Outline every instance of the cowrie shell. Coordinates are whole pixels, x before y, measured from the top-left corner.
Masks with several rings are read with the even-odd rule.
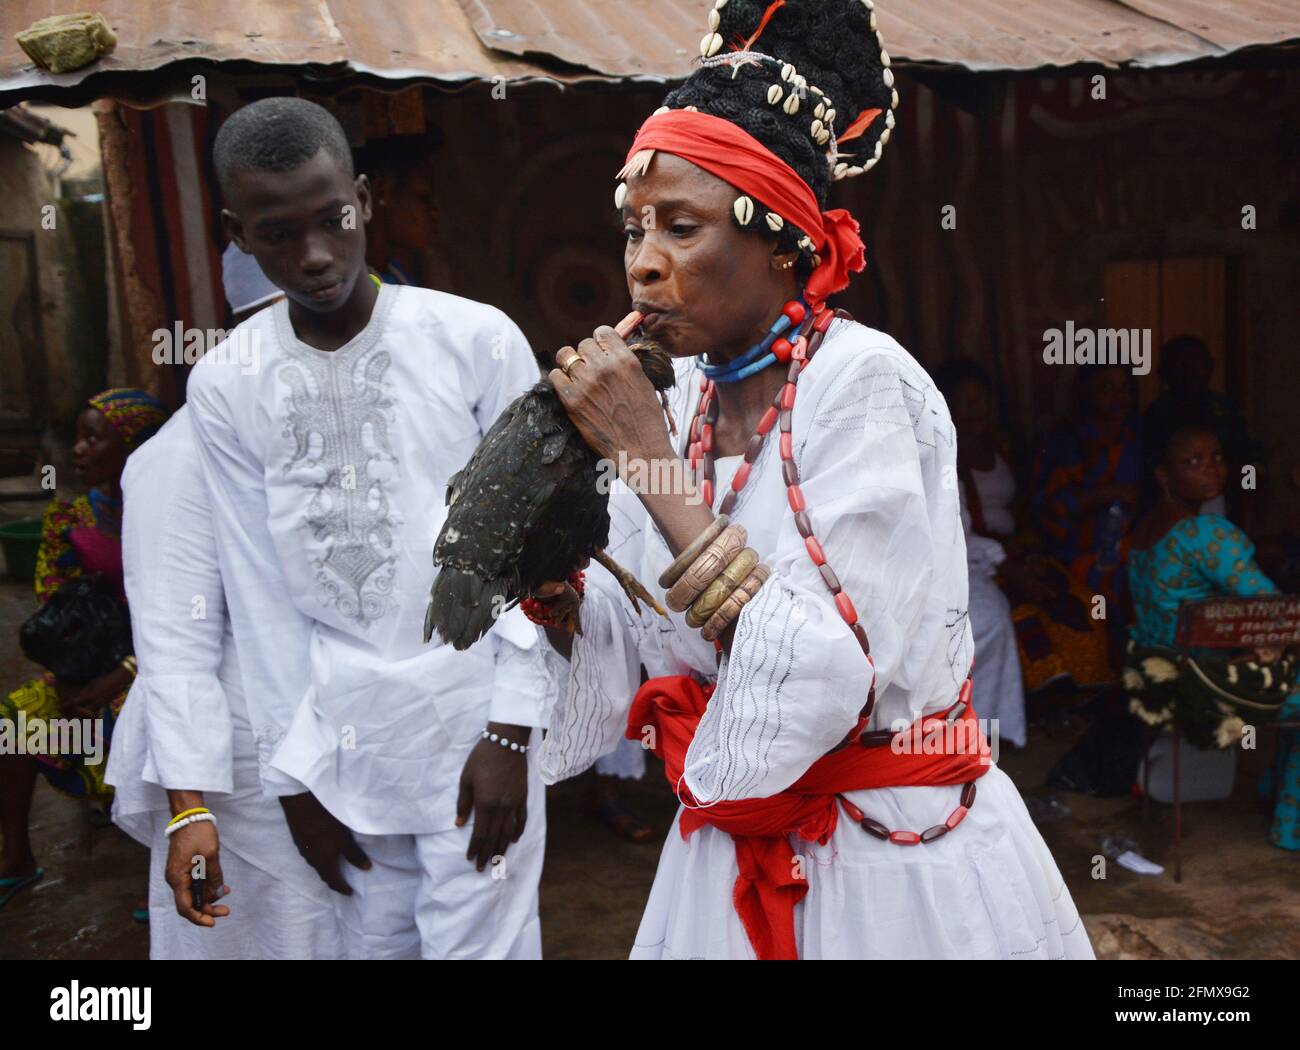
[[[871,158],[866,161],[862,168],[863,172],[871,170],[878,162],[878,158]]]
[[[766,216],[766,223],[773,232],[779,231],[783,228],[784,222],[783,218],[778,214],[770,211]]]
[[[720,34],[711,32],[703,37],[700,44],[701,55],[704,57],[711,57],[721,50],[724,42]]]
[[[886,113],[886,127],[892,129],[896,124],[896,119],[892,109]]]
[[[767,98],[768,103],[772,105],[778,104],[781,100],[783,96],[783,92],[780,86],[776,84],[772,84],[768,89]]]
[[[818,103],[814,110],[815,117],[820,118],[824,116],[826,109],[824,102],[818,102]]]
[[[886,67],[883,71],[883,80],[886,86],[892,89],[894,85],[894,76],[890,68]],[[717,38],[721,41],[721,37]]]
[[[891,61],[887,51],[882,48],[880,54],[881,65],[887,68],[891,66]]]
[[[818,119],[814,119],[811,124],[810,129],[810,133],[813,138],[817,138],[823,130],[823,125],[822,121]]]
[[[816,139],[819,145],[824,145],[830,140],[830,131],[824,128],[818,135]]]
[[[711,32],[716,32],[720,24],[720,13],[716,8],[709,11],[708,18],[708,25]]]
[[[835,167],[833,177],[838,180],[844,178],[848,170],[849,166],[847,163],[840,162]]]
[[[782,67],[781,72],[781,76],[782,80],[789,82],[795,74],[795,69],[793,65],[789,63],[785,63]]]
[[[616,209],[621,209],[626,199],[628,188],[626,182],[620,182],[616,188],[614,197]]]
[[[826,125],[832,125],[838,112],[833,107],[827,110],[823,118]]]
[[[665,105],[660,107],[655,110],[653,115],[657,115],[665,113],[670,112],[670,107]]]
[[[887,126],[881,133],[879,140],[880,145],[887,144],[891,135],[891,130]]]
[[[797,113],[799,106],[799,97],[797,93],[792,92],[787,98],[783,106],[784,111],[788,114],[792,116]]]
[[[754,210],[754,204],[751,198],[745,195],[736,198],[733,204],[733,213],[740,224],[747,227],[752,219]]]

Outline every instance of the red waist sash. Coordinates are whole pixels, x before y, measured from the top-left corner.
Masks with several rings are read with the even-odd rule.
[[[808,884],[791,853],[789,834],[824,845],[837,825],[838,793],[883,787],[956,785],[982,777],[988,770],[988,748],[981,733],[978,747],[958,754],[922,752],[916,746],[901,755],[888,746],[864,747],[854,742],[817,760],[792,786],[772,797],[725,802],[681,812],[680,829],[684,839],[704,824],[729,833],[734,840],[739,871],[733,892],[735,909],[759,959],[796,959],[793,908],[808,892]],[[689,676],[666,676],[649,680],[638,690],[629,712],[627,738],[644,740],[646,727],[653,727],[653,752],[664,761],[667,778],[687,807],[697,805],[681,780],[685,756],[715,686],[704,687]],[[918,720],[921,731],[943,722],[934,714]],[[968,703],[959,721],[975,721],[974,709]],[[968,733],[978,733],[977,724],[961,727]],[[903,733],[917,733],[915,724]]]

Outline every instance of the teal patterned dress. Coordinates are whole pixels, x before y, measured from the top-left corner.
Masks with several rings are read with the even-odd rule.
[[[1128,551],[1128,573],[1135,618],[1129,633],[1139,645],[1174,645],[1178,608],[1183,601],[1230,595],[1248,596],[1278,592],[1275,586],[1254,561],[1255,546],[1239,528],[1220,515],[1206,514],[1182,520],[1148,549]],[[1291,733],[1279,735],[1277,761],[1260,788],[1270,790],[1273,777],[1280,781],[1269,840],[1283,848],[1300,850],[1300,749]],[[1300,691],[1293,692],[1277,717],[1281,720],[1300,719]]]

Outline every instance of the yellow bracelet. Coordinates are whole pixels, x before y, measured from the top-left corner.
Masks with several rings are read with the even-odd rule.
[[[168,827],[189,816],[202,813],[210,813],[211,811],[205,807],[195,807],[184,811],[176,815],[168,822]]]

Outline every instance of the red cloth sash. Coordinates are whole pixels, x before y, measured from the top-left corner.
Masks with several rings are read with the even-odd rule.
[[[822,259],[805,286],[805,298],[814,304],[848,286],[850,274],[865,269],[865,250],[858,223],[846,209],[821,210],[813,190],[793,168],[749,134],[722,117],[681,109],[650,116],[641,126],[628,153],[628,161],[640,150],[657,149],[680,156],[756,199],[807,234]]]
[[[733,892],[734,906],[759,959],[795,959],[794,907],[809,890],[806,878],[798,877],[788,835],[825,844],[837,825],[839,793],[883,787],[956,785],[976,779],[988,772],[986,741],[979,733],[977,748],[954,754],[896,753],[889,746],[863,747],[855,742],[819,759],[793,786],[772,797],[719,803],[702,809],[686,809],[681,813],[680,830],[684,838],[706,823],[730,834],[734,840],[739,871]],[[627,737],[643,741],[647,725],[653,728],[654,753],[664,761],[669,782],[687,807],[696,805],[681,780],[686,752],[715,687],[703,687],[690,676],[668,676],[651,679],[640,687],[630,708]],[[943,721],[932,714],[904,732],[913,733]],[[959,721],[976,722],[973,707],[968,704]],[[978,723],[961,727],[964,733],[978,734]],[[937,824],[948,814],[936,814]]]

